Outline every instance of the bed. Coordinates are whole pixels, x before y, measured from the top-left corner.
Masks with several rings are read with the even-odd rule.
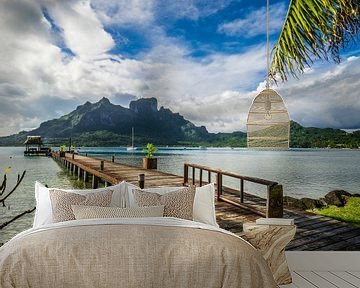
[[[225,287],[268,288],[277,287],[267,264],[259,252],[246,241],[212,223],[213,215],[198,213],[196,219],[182,219],[175,217],[155,217],[149,214],[144,217],[130,217],[100,218],[86,217],[79,219],[76,213],[76,219],[54,223],[48,216],[49,212],[37,211],[33,228],[20,233],[0,248],[0,288],[13,287]],[[129,199],[129,185],[121,184],[113,190],[110,208],[96,208],[102,212],[107,209],[128,213],[143,208],[131,207],[133,199]],[[204,198],[194,202],[193,212],[202,205],[202,211],[206,210]],[[161,195],[168,195],[169,189],[158,191]],[[37,205],[41,207],[40,199],[47,198],[37,195]],[[202,214],[204,223],[198,222]],[[83,192],[83,195],[92,191]],[[116,205],[126,206],[120,208]]]

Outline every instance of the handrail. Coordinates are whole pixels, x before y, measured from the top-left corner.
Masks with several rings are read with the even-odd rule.
[[[196,179],[196,169],[200,170],[199,171],[199,185],[202,186],[203,184],[203,171],[206,171],[208,174],[208,183],[212,182],[211,181],[211,173],[216,173],[217,201],[224,201],[241,207],[252,211],[257,213],[262,216],[278,218],[283,216],[283,196],[282,185],[279,185],[278,182],[268,180],[255,177],[244,176],[236,173],[224,170],[218,168],[214,168],[202,165],[189,163],[184,163],[184,185],[189,184],[189,168],[192,168],[191,181],[194,186]],[[244,181],[250,182],[262,185],[267,186],[266,214],[259,211],[255,211],[253,207],[246,206],[244,203]],[[223,193],[223,187],[228,189],[226,190],[236,191],[236,189],[231,189],[228,187],[223,186],[223,176],[228,176],[240,180],[240,203],[236,204],[235,202],[222,197]]]

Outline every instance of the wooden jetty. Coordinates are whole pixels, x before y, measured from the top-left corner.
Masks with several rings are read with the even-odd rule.
[[[242,223],[255,221],[258,217],[281,217],[294,219],[297,227],[296,235],[293,241],[287,246],[287,250],[320,250],[327,251],[360,250],[360,227],[342,222],[331,218],[303,211],[290,207],[282,207],[282,186],[275,182],[257,178],[244,176],[230,172],[199,165],[184,163],[184,176],[176,175],[155,170],[148,170],[115,162],[115,157],[110,161],[68,153],[64,157],[60,157],[59,153],[53,152],[52,157],[64,166],[81,181],[91,181],[93,188],[97,188],[101,181],[106,186],[116,184],[124,180],[139,186],[139,175],[143,174],[145,178],[145,187],[168,186],[180,186],[192,183],[200,186],[210,182],[215,182],[217,191],[216,202],[217,221],[221,227],[238,235],[242,236]],[[267,200],[244,191],[244,182],[253,182],[267,187]],[[230,177],[239,180],[239,189],[231,188],[223,184],[223,177]]]

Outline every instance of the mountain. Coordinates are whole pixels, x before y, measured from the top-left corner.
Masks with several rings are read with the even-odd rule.
[[[135,131],[135,146],[143,146],[149,142],[159,145],[204,146],[223,147],[227,146],[236,147],[246,147],[246,133],[242,132],[222,133],[209,133],[204,126],[198,127],[179,114],[163,107],[158,108],[158,104],[156,98],[145,98],[132,101],[128,108],[112,104],[107,98],[103,98],[95,103],[87,102],[68,114],[56,119],[43,122],[38,128],[31,131],[23,131],[17,134],[0,138],[0,146],[17,146],[22,145],[28,135],[40,135],[45,143],[54,146],[58,146],[69,143],[70,136],[74,146],[127,146],[131,144],[131,126]],[[293,121],[291,122],[290,147],[309,148],[321,147],[356,148],[360,146],[360,131],[349,133],[339,129],[306,128]]]
[[[28,132],[21,132],[18,134],[0,138],[0,145],[21,145],[25,140],[27,135],[41,135],[45,143],[56,145],[69,143],[69,137],[76,146],[110,146],[130,145],[131,141],[131,127],[134,127],[135,133],[135,146],[142,146],[149,142],[159,145],[200,145],[199,143],[215,144],[219,141],[222,142],[224,138],[228,138],[230,142],[239,143],[246,141],[246,134],[239,132],[231,136],[226,133],[213,134],[208,132],[204,126],[199,127],[187,120],[178,113],[174,113],[170,110],[162,107],[158,110],[158,104],[156,98],[145,98],[130,102],[129,108],[124,107],[112,104],[107,98],[102,98],[99,102],[93,103],[88,102],[79,106],[72,112],[57,119],[50,120],[42,123],[39,128]]]

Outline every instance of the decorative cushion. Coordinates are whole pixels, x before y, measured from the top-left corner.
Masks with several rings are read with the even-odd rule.
[[[34,220],[33,227],[37,227],[53,223],[52,208],[49,192],[50,189],[57,189],[62,191],[84,195],[97,192],[97,193],[102,192],[109,190],[112,190],[113,192],[112,198],[110,206],[115,207],[126,207],[128,200],[128,192],[126,188],[126,184],[124,181],[116,185],[107,187],[106,188],[92,189],[69,190],[54,188],[48,188],[39,182],[37,180],[35,183],[35,189],[36,207]]]
[[[51,189],[49,192],[52,206],[53,222],[59,222],[64,221],[75,220],[75,216],[72,210],[71,205],[105,206],[109,206],[111,202],[113,191],[111,190],[107,190],[103,192],[90,193],[85,195],[81,195],[76,193],[72,193],[60,190],[55,189]]]
[[[210,183],[201,187],[196,187],[196,191],[195,196],[193,207],[193,220],[199,222],[217,227],[219,227],[216,221],[215,200],[215,190],[214,183]],[[158,193],[158,194],[162,195],[184,188],[182,187],[158,187],[154,188],[146,188],[141,191]],[[125,182],[126,184],[129,197],[129,207],[138,207],[133,195],[132,191],[135,189],[140,189],[140,188],[132,184]]]
[[[108,218],[124,218],[147,217],[163,217],[164,206],[153,206],[145,207],[129,208],[107,207],[90,206],[76,205],[71,205],[74,214],[76,219],[85,219]]]
[[[191,220],[193,219],[193,206],[195,194],[195,186],[190,186],[178,190],[161,195],[157,193],[147,192],[140,190],[136,189],[132,191],[136,202],[140,207],[149,206],[153,206],[164,205],[164,217],[174,217]]]

